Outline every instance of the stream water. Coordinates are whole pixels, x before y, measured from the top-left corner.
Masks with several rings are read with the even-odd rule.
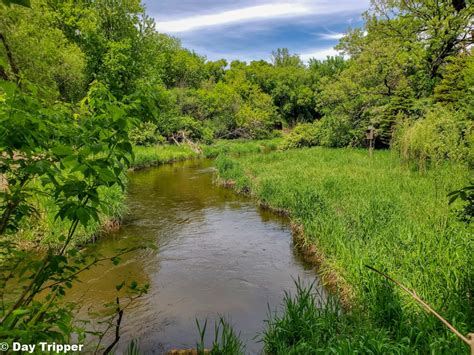
[[[161,354],[172,348],[193,348],[199,337],[195,320],[203,321],[209,319],[207,339],[209,345],[213,337],[214,321],[220,315],[226,316],[245,342],[247,353],[258,353],[263,346],[255,337],[264,327],[269,305],[272,310],[278,309],[286,290],[294,290],[294,279],[298,278],[307,283],[314,282],[317,277],[313,269],[304,263],[292,246],[291,232],[288,220],[260,208],[248,198],[213,183],[214,171],[211,160],[193,160],[130,173],[127,203],[129,211],[120,230],[105,237],[91,247],[106,255],[111,255],[115,250],[150,243],[158,246],[156,250],[144,249],[123,256],[120,265],[113,267],[106,262],[81,276],[82,282],[73,288],[71,297],[83,305],[80,315],[116,298],[115,286],[125,280],[151,284],[149,292],[125,311],[121,329],[120,354],[131,339],[138,338],[142,352],[146,354]],[[316,287],[321,289],[316,279]]]

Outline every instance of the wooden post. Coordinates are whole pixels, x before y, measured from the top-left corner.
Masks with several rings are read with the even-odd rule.
[[[369,146],[369,156],[372,157],[372,155],[374,147],[374,139],[375,135],[374,132],[374,128],[371,124],[371,126],[369,126],[366,132],[366,139],[368,140]]]

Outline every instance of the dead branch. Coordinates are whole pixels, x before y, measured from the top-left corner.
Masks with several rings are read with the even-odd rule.
[[[396,285],[409,295],[419,304],[427,311],[433,315],[437,318],[457,336],[464,342],[471,347],[471,354],[474,354],[474,339],[473,334],[469,334],[467,337],[462,334],[452,325],[429,305],[424,301],[413,291],[409,289],[393,278],[369,265],[364,265],[369,269],[374,272],[382,276]]]

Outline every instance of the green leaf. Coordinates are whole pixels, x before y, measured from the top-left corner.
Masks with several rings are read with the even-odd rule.
[[[54,147],[50,150],[56,155],[61,156],[68,156],[73,154],[73,151],[71,147],[66,146],[62,145],[59,145]]]
[[[61,322],[57,322],[56,325],[64,334],[68,334],[72,331],[71,330],[68,325]]]
[[[69,251],[68,249],[68,254],[73,257],[75,257],[77,255],[78,251],[77,249],[70,249]]]
[[[16,316],[21,315],[23,315],[28,313],[31,311],[28,309],[17,309],[13,311],[12,314]]]
[[[101,169],[100,168],[99,173],[100,178],[106,182],[116,182],[117,180],[117,178],[113,172],[107,169]]]
[[[76,211],[76,216],[83,225],[86,226],[90,218],[90,216],[86,209],[83,207],[79,207]]]
[[[16,84],[12,82],[0,80],[0,89],[8,96],[13,96],[14,93],[17,89],[18,88]]]
[[[122,142],[117,145],[124,151],[128,153],[132,153],[133,148],[132,147],[131,143],[129,142]]]
[[[458,195],[459,194],[454,194],[456,195],[452,195],[450,198],[448,203],[449,203],[450,206],[456,199],[457,201]]]

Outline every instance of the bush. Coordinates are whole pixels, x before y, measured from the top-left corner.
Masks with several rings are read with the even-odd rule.
[[[415,162],[420,170],[425,170],[427,163],[439,163],[445,160],[449,160],[459,162],[465,162],[472,166],[474,163],[474,154],[472,150],[474,141],[474,124],[461,113],[441,106],[436,106],[429,111],[423,119],[414,122],[406,121],[400,123],[396,130],[392,146],[396,148],[405,162]]]
[[[309,147],[319,145],[320,141],[320,122],[316,122],[312,123],[308,123],[298,124],[284,139],[280,147],[280,148],[284,150],[294,148]]]
[[[242,138],[259,139],[264,139],[272,137],[272,130],[279,118],[275,107],[272,102],[272,98],[268,95],[264,93],[258,88],[253,86],[241,91],[244,98],[246,98],[246,102],[241,105],[236,115],[236,121],[238,132],[239,130],[238,136]]]
[[[131,142],[136,145],[141,145],[146,146],[165,143],[165,138],[158,133],[156,124],[149,122],[142,122],[136,127],[131,130],[129,134],[129,138]]]
[[[257,108],[253,108],[246,104],[242,106],[236,116],[237,126],[235,133],[235,137],[250,139],[266,139],[272,137],[272,129],[274,122],[272,117],[274,113]]]
[[[172,116],[163,116],[159,117],[157,127],[158,131],[162,132],[162,135],[171,141],[172,138],[181,141],[184,137],[193,141],[200,141],[206,144],[211,144],[214,138],[214,130],[211,122],[202,122],[190,116],[170,115]]]
[[[365,132],[359,132],[359,130],[352,129],[347,119],[343,117],[325,116],[320,120],[320,131],[319,135],[320,139],[320,145],[326,147],[336,147],[359,146],[365,137]]]
[[[208,126],[207,126],[203,128],[201,132],[201,140],[203,144],[209,145],[213,143],[214,139],[214,130],[212,127]]]
[[[208,144],[212,143],[214,136],[214,131],[210,123],[202,122],[193,118],[189,116],[183,116],[178,119],[179,124],[177,128],[177,132],[182,132],[188,138],[194,141],[201,141],[204,143]]]
[[[318,145],[328,147],[336,147],[357,146],[361,145],[365,132],[360,132],[352,128],[348,122],[343,117],[337,118],[333,116],[324,116],[321,120],[311,123],[298,124],[291,133],[286,136],[280,148],[284,150],[294,148],[309,147]]]

